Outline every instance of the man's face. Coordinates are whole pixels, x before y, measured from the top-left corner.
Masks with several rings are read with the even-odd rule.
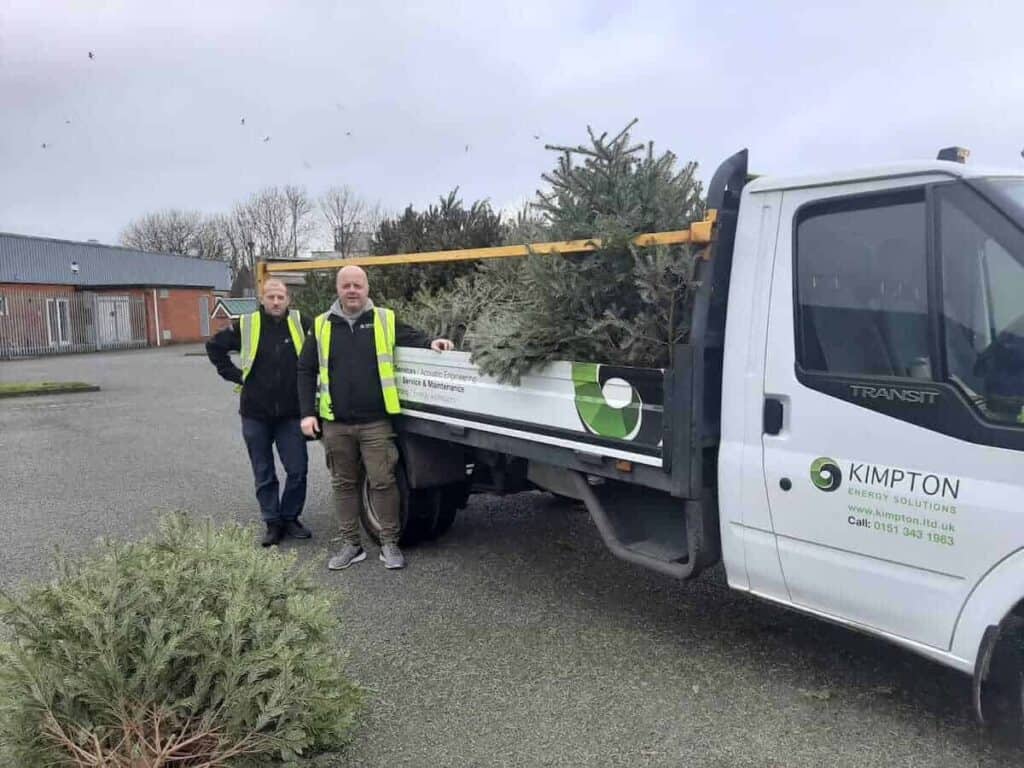
[[[273,317],[282,317],[287,313],[289,304],[289,295],[285,286],[276,280],[265,283],[261,300],[261,304],[266,312]]]
[[[366,276],[361,270],[349,269],[344,269],[338,274],[336,287],[340,302],[343,309],[350,314],[357,312],[365,306],[368,296],[368,284]]]

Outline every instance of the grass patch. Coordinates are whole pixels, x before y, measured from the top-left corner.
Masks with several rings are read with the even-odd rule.
[[[83,382],[14,382],[12,383],[0,383],[0,398],[39,395],[62,394],[67,393],[100,391],[99,386]]]

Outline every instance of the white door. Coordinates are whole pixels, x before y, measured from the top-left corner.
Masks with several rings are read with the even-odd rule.
[[[112,346],[132,341],[132,335],[129,298],[125,296],[103,296],[97,298],[98,332],[100,346]]]
[[[128,297],[119,297],[115,304],[115,316],[116,336],[118,343],[128,343],[132,341],[132,328],[131,323],[130,300]]]
[[[50,347],[66,346],[70,344],[70,313],[69,300],[62,298],[48,298],[47,303],[47,328]]]
[[[112,345],[116,339],[116,319],[114,311],[111,305],[110,297],[98,297],[96,300],[96,309],[97,331],[99,346],[104,347]]]
[[[999,392],[1000,383],[1017,363],[992,363],[992,371],[977,373],[993,355],[993,338],[1008,329],[1024,345],[1024,330],[1009,327],[1024,313],[1024,235],[989,210],[986,203],[959,182],[928,187],[925,180],[860,184],[847,190],[786,190],[782,205],[783,219],[774,266],[765,379],[765,398],[782,403],[782,429],[763,438],[765,480],[782,571],[792,603],[938,648],[948,648],[960,608],[977,581],[1004,556],[1024,545],[1024,516],[1020,487],[1024,434],[1016,419],[1024,402],[1024,377]]]

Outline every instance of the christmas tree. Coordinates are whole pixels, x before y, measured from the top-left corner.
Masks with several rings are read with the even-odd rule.
[[[668,366],[674,344],[685,339],[694,262],[693,253],[688,247],[637,248],[631,241],[637,234],[682,228],[704,216],[700,182],[695,179],[696,164],[690,161],[678,169],[672,152],[656,154],[652,143],[633,144],[629,135],[636,120],[612,138],[589,130],[589,145],[549,147],[560,154],[556,169],[542,177],[549,187],[538,191],[534,208],[540,215],[542,229],[549,240],[600,238],[601,248],[585,255],[539,256],[480,266],[471,285],[466,279],[460,288],[477,294],[478,315],[466,321],[465,340],[476,364],[486,373],[516,383],[525,372],[554,360],[578,360],[653,367]]]

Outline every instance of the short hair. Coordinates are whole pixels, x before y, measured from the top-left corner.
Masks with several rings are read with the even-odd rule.
[[[260,291],[261,297],[268,286],[273,283],[280,285],[287,294],[289,292],[288,287],[282,278],[275,277],[271,277],[264,280]]]
[[[363,275],[364,279],[368,282],[368,276],[365,270],[361,266],[352,264],[354,265],[345,265],[338,269],[336,276],[336,280],[340,277],[342,272],[346,270],[355,271]]]

